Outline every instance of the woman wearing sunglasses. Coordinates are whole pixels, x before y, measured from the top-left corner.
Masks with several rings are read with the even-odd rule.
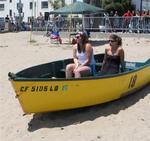
[[[124,71],[125,67],[124,58],[124,51],[122,47],[121,48],[122,44],[122,40],[120,36],[119,38],[119,36],[115,34],[111,34],[109,37],[109,45],[110,46],[106,47],[105,52],[103,63],[101,70],[101,74],[105,75],[106,74],[114,74]]]
[[[91,45],[88,41],[88,37],[85,32],[80,32],[80,33],[76,35],[76,38],[77,42],[73,47],[73,59],[74,63],[68,64],[66,67],[66,78],[68,79],[73,77],[78,78],[80,78],[82,76],[87,76],[94,73],[95,67],[95,62],[93,53],[93,49]]]

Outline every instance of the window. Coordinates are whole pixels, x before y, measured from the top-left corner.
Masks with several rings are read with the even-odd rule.
[[[48,1],[44,1],[42,2],[41,3],[41,8],[48,8]]]
[[[9,10],[9,15],[12,16],[12,10]]]
[[[33,3],[31,1],[29,5],[30,7],[28,8],[32,9],[33,7]]]
[[[19,7],[19,3],[17,3],[17,10]]]
[[[0,4],[0,11],[4,11],[4,4]]]

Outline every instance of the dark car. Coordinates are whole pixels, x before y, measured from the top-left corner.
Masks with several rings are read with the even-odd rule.
[[[5,29],[5,18],[1,17],[0,18],[0,31]]]

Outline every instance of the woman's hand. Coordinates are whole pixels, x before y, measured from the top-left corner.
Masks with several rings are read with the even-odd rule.
[[[75,64],[76,66],[74,70],[74,71],[80,67],[82,65],[78,62]]]

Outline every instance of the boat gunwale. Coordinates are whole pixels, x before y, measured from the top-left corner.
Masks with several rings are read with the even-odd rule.
[[[110,78],[119,77],[123,75],[125,75],[136,72],[137,71],[144,69],[150,66],[150,64],[146,64],[143,66],[139,67],[132,70],[119,73],[115,74],[106,75],[92,76],[77,78],[72,78],[68,79],[64,78],[33,78],[17,77],[17,76],[13,78],[9,77],[11,79],[9,80],[18,81],[76,81],[89,80],[104,79]],[[143,62],[146,63],[146,62],[147,61]],[[135,62],[130,62],[133,63]]]

